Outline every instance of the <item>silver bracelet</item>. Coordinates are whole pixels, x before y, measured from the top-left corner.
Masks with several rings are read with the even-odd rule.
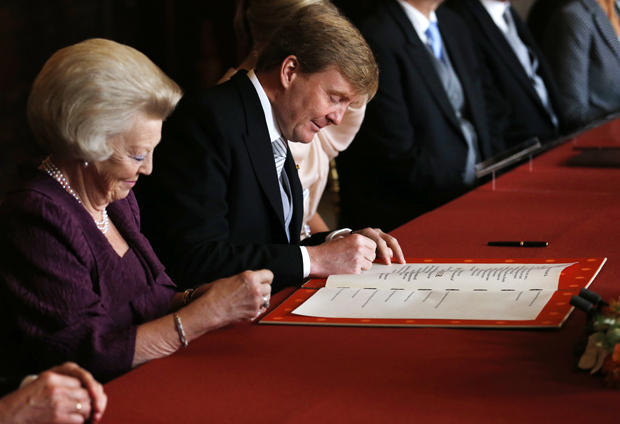
[[[182,324],[181,320],[179,316],[175,314],[174,317],[175,324],[177,332],[179,336],[181,343],[185,349],[188,345],[188,341],[187,343],[186,337]]]

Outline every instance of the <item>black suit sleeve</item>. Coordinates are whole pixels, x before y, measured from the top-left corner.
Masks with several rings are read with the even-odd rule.
[[[503,97],[493,70],[487,65],[490,63],[483,48],[479,43],[475,43],[474,47],[478,64],[478,72],[480,76],[486,107],[486,115],[489,128],[489,136],[493,143],[492,154],[498,154],[505,149],[504,135],[508,130],[510,123],[509,118],[512,112],[512,106],[507,98]]]
[[[258,196],[258,193],[244,193],[248,186],[242,182],[252,171],[251,166],[238,158],[247,153],[242,146],[221,130],[217,115],[205,107],[182,105],[164,126],[162,142],[155,152],[153,175],[145,178],[144,184],[137,193],[142,213],[142,229],[180,289],[235,275],[246,270],[270,269],[275,275],[273,286],[277,289],[302,282],[303,266],[299,245],[262,243],[255,233],[256,224],[263,216],[259,206],[254,210],[239,203],[242,196]],[[230,221],[248,223],[246,232],[238,223],[233,235]]]
[[[381,83],[375,96],[368,105],[365,120],[363,124],[364,128],[357,140],[357,149],[366,149],[368,154],[384,156],[385,161],[380,162],[389,164],[392,171],[398,173],[398,178],[413,185],[419,185],[432,173],[424,162],[417,159],[421,156],[422,146],[416,142],[416,134],[411,116],[412,110],[415,106],[411,99],[406,99],[404,94],[410,91],[404,87],[403,83],[407,79],[403,77],[407,70],[400,54],[394,51],[383,43],[370,41],[380,70]]]

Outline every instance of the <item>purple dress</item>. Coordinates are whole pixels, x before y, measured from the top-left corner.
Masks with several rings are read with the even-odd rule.
[[[11,192],[0,206],[0,377],[36,373],[68,360],[74,361],[94,374],[96,378],[104,382],[130,370],[134,356],[137,326],[165,315],[176,289],[145,237],[141,234],[138,205],[132,192],[124,199],[112,203],[107,207],[109,217],[131,249],[121,258],[97,227],[87,210],[45,172],[37,170],[33,178],[19,189]]]

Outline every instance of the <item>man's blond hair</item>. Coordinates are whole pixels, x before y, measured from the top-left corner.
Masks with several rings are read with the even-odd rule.
[[[282,25],[267,44],[259,56],[256,68],[258,72],[270,70],[281,65],[286,57],[295,55],[299,63],[301,72],[310,74],[324,71],[333,66],[337,68],[343,76],[355,89],[358,95],[366,95],[370,101],[378,89],[378,68],[373,53],[361,34],[353,24],[341,14],[335,6],[327,2],[320,2],[302,8],[291,15]]]

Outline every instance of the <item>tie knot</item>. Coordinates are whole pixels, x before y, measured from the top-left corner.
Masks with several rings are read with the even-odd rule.
[[[272,146],[276,168],[278,179],[280,179],[285,160],[287,155],[287,151],[286,144],[282,138],[273,141]]]
[[[442,42],[441,35],[438,28],[437,22],[431,21],[425,33],[427,37],[428,44],[436,58],[442,60]]]
[[[503,18],[507,26],[509,34],[510,33],[516,33],[516,28],[514,20],[511,14],[510,9],[508,6],[503,13]]]

